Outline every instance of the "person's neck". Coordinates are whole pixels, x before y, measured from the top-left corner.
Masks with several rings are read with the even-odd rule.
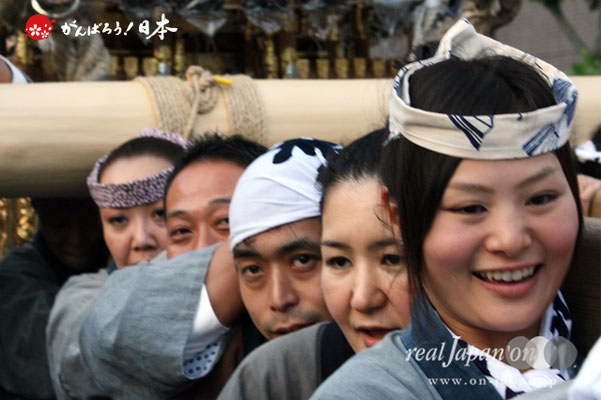
[[[463,321],[450,317],[439,312],[439,315],[444,324],[456,335],[460,336],[462,340],[500,360],[505,362],[506,348],[510,341],[518,337],[522,336],[528,339],[532,339],[538,335],[539,331],[540,319],[530,326],[513,331],[506,332],[489,330],[467,324]]]

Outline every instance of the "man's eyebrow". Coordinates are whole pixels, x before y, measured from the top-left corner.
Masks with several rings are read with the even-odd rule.
[[[297,250],[304,249],[314,251],[320,253],[320,245],[319,243],[308,238],[304,237],[285,244],[278,248],[276,253],[278,258],[280,258],[288,254]]]
[[[229,204],[231,203],[231,198],[224,197],[222,198],[216,198],[210,201],[209,202],[208,204],[212,206],[214,205]],[[188,214],[190,213],[184,210],[175,210],[177,211],[170,212],[166,214],[166,219],[172,218],[175,217],[180,217]]]
[[[166,219],[178,217],[182,217],[189,214],[187,211],[183,210],[175,210],[177,211],[173,211],[166,214]]]
[[[210,205],[228,204],[231,203],[231,198],[224,197],[222,198],[216,198],[210,201],[209,204]]]
[[[245,249],[235,248],[232,251],[232,252],[234,259],[250,257],[260,257],[260,255],[257,251],[249,249]]]
[[[531,184],[537,181],[541,180],[550,175],[552,175],[555,171],[556,173],[557,168],[552,166],[547,166],[538,172],[526,178],[520,182],[517,186],[518,188],[522,188]]]

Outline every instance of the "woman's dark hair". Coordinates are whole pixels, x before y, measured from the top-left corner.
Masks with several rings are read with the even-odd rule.
[[[164,139],[153,137],[139,137],[127,141],[112,151],[99,170],[98,179],[101,180],[103,172],[111,165],[118,160],[125,158],[129,158],[141,156],[155,156],[166,160],[174,164],[183,156],[185,150],[181,146]]]
[[[338,154],[331,155],[328,159],[327,166],[322,168],[319,172],[317,179],[317,183],[321,186],[322,197],[320,203],[320,208],[322,212],[328,191],[335,185],[342,182],[352,180],[357,181],[363,178],[367,178],[378,176],[382,150],[382,144],[387,137],[389,132],[387,128],[381,128],[357,139],[347,146],[342,149]]]
[[[496,56],[473,60],[451,59],[416,71],[410,78],[410,94],[412,107],[434,112],[462,115],[482,115],[527,112],[554,105],[556,101],[549,86],[538,72],[525,63],[506,57]],[[381,173],[383,184],[388,188],[390,197],[398,206],[400,226],[404,244],[411,292],[414,297],[414,307],[424,308],[423,275],[423,243],[439,208],[442,197],[448,183],[462,159],[438,153],[418,146],[401,136],[384,148]],[[554,151],[566,177],[578,209],[580,227],[582,227],[582,216],[577,184],[575,164],[570,145],[566,144]]]

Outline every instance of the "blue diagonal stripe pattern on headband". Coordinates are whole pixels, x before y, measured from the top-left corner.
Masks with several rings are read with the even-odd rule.
[[[476,150],[480,148],[483,139],[486,135],[494,126],[494,114],[483,118],[489,118],[489,123],[480,117],[472,116],[472,123],[467,119],[468,117],[458,115],[448,114],[449,118],[455,126],[463,132]],[[473,124],[475,122],[481,124],[484,129],[480,129]]]
[[[558,147],[559,136],[557,132],[555,124],[551,124],[540,130],[529,140],[524,144],[523,148],[524,152],[530,156],[540,149],[544,152],[550,149],[554,149]]]
[[[567,121],[568,125],[571,125],[575,112],[576,101],[577,97],[577,93],[572,94],[570,90],[573,85],[569,82],[563,79],[557,78],[553,80],[552,88],[551,89],[556,100],[558,104],[564,102],[567,106],[563,115],[568,118]]]

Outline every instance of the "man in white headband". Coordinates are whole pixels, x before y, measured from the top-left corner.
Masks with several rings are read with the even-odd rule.
[[[320,274],[321,261],[320,248],[320,193],[316,184],[316,179],[319,168],[324,165],[327,154],[333,152],[336,147],[330,143],[309,139],[295,139],[277,145],[250,165],[241,178],[235,190],[230,209],[230,247],[234,257],[243,302],[256,327],[268,340],[330,318],[321,293]]]
[[[302,138],[290,140],[274,146],[247,168],[236,185],[229,212],[230,224],[230,235],[229,246],[232,251],[242,300],[248,314],[243,313],[237,322],[214,374],[199,382],[188,395],[206,396],[210,392],[216,396],[225,382],[233,372],[239,360],[267,339],[272,339],[330,318],[321,290],[320,214],[319,203],[321,197],[316,181],[319,169],[325,165],[326,157],[340,147],[320,140]],[[298,371],[299,377],[312,371]],[[212,261],[210,269],[218,265]],[[209,358],[213,348],[209,347]],[[219,248],[214,257],[219,256]]]

